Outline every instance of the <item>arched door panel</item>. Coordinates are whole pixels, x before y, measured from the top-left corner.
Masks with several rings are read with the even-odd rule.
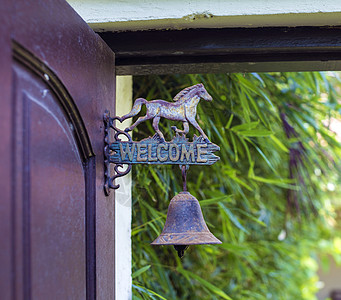
[[[0,29],[0,59],[1,63],[0,74],[0,147],[1,151],[0,166],[0,299],[114,299],[115,276],[114,271],[114,192],[107,198],[103,192],[104,176],[103,150],[104,144],[103,112],[107,109],[114,113],[115,101],[114,97],[115,79],[113,53],[64,0],[4,0],[0,10],[0,17],[3,25]]]

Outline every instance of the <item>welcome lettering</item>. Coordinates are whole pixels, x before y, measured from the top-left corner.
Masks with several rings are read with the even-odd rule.
[[[128,154],[129,160],[132,161],[133,159],[134,152],[136,144],[134,143],[133,143],[131,148],[130,149],[129,144],[125,144],[126,146],[124,151],[123,146],[123,144],[122,143],[118,146],[120,146],[120,151],[122,160],[125,160],[126,155]]]
[[[209,165],[219,160],[219,157],[215,156],[212,152],[219,150],[218,146],[212,143],[194,142],[166,142],[162,143],[156,142],[132,142],[118,141],[110,144],[110,149],[113,150],[109,157],[111,162],[115,163],[138,164],[180,164],[188,165],[193,164],[204,164]]]

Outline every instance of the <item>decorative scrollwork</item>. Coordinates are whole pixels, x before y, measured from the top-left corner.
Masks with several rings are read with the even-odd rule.
[[[113,141],[122,141],[120,137],[122,135],[128,139],[126,140],[132,142],[131,136],[126,132],[121,130],[115,126],[115,121],[120,119],[117,117],[110,117],[110,113],[106,110],[104,114],[103,119],[105,125],[104,150],[104,171],[105,179],[104,190],[106,195],[109,195],[111,189],[119,189],[120,185],[114,183],[115,179],[126,175],[130,172],[131,168],[131,164],[127,164],[127,168],[124,170],[122,170],[124,164],[114,164],[113,170],[113,174],[111,177],[110,163],[111,165],[110,156],[113,150],[110,150],[110,146],[111,142],[110,137],[110,128],[114,130]]]
[[[127,175],[131,170],[132,164],[128,165],[127,169],[123,171],[120,171],[119,168],[123,168],[123,165],[121,164],[118,164],[114,165],[114,174],[111,178],[109,175],[108,181],[108,185],[109,189],[117,189],[121,186],[118,184],[114,184],[114,180],[119,177],[121,177]]]

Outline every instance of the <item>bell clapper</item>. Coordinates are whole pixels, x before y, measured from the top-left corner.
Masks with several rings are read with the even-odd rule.
[[[174,245],[174,247],[178,254],[178,257],[181,259],[184,255],[184,251],[188,249],[187,248],[190,246],[186,245]]]

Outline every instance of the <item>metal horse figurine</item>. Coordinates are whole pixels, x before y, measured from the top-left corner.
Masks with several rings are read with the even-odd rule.
[[[136,116],[141,110],[143,104],[146,105],[146,115],[138,118],[138,120],[131,126],[125,129],[126,132],[131,131],[140,123],[153,118],[153,128],[163,142],[165,140],[164,136],[160,130],[158,125],[161,117],[176,121],[183,121],[183,130],[179,130],[176,126],[172,126],[173,130],[178,133],[183,133],[185,136],[189,131],[189,123],[191,123],[200,133],[206,142],[210,142],[207,136],[196,121],[196,108],[201,98],[207,101],[212,101],[212,97],[208,93],[202,84],[200,83],[184,89],[173,98],[174,103],[169,102],[162,100],[156,100],[148,101],[142,97],[135,100],[132,110],[129,113],[118,119],[122,122],[126,119]]]

